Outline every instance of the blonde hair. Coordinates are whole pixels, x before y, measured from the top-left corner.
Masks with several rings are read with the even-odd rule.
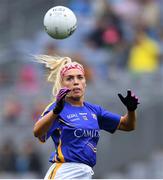
[[[44,55],[36,55],[38,56],[34,56],[36,60],[40,63],[46,64],[45,65],[50,71],[49,75],[48,76],[47,81],[50,82],[54,83],[52,91],[53,96],[57,96],[56,95],[59,91],[62,86],[61,83],[61,76],[60,71],[61,73],[62,67],[63,69],[65,65],[72,63],[72,59],[71,61],[71,58],[67,57],[54,56]],[[76,62],[73,62],[74,63],[76,63],[82,66],[82,65]]]

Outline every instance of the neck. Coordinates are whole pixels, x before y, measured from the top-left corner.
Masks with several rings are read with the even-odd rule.
[[[83,102],[84,102],[83,98],[76,98],[70,97],[66,97],[66,101],[72,105],[75,106],[83,106]]]

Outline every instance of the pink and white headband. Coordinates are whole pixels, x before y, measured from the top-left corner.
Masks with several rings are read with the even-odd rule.
[[[83,66],[75,62],[71,62],[73,63],[69,63],[64,66],[61,70],[60,73],[61,77],[63,77],[68,70],[72,69],[76,69],[80,70],[84,75],[84,70]]]

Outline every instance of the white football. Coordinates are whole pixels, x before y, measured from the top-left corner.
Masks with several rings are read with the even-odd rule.
[[[45,30],[52,38],[57,39],[63,39],[68,37],[71,36],[76,29],[77,27],[77,19],[73,11],[66,7],[62,6],[56,6],[48,10],[44,17],[44,24]]]

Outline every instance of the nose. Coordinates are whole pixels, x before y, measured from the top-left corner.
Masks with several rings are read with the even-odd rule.
[[[77,78],[74,78],[74,85],[79,85],[79,82]]]

